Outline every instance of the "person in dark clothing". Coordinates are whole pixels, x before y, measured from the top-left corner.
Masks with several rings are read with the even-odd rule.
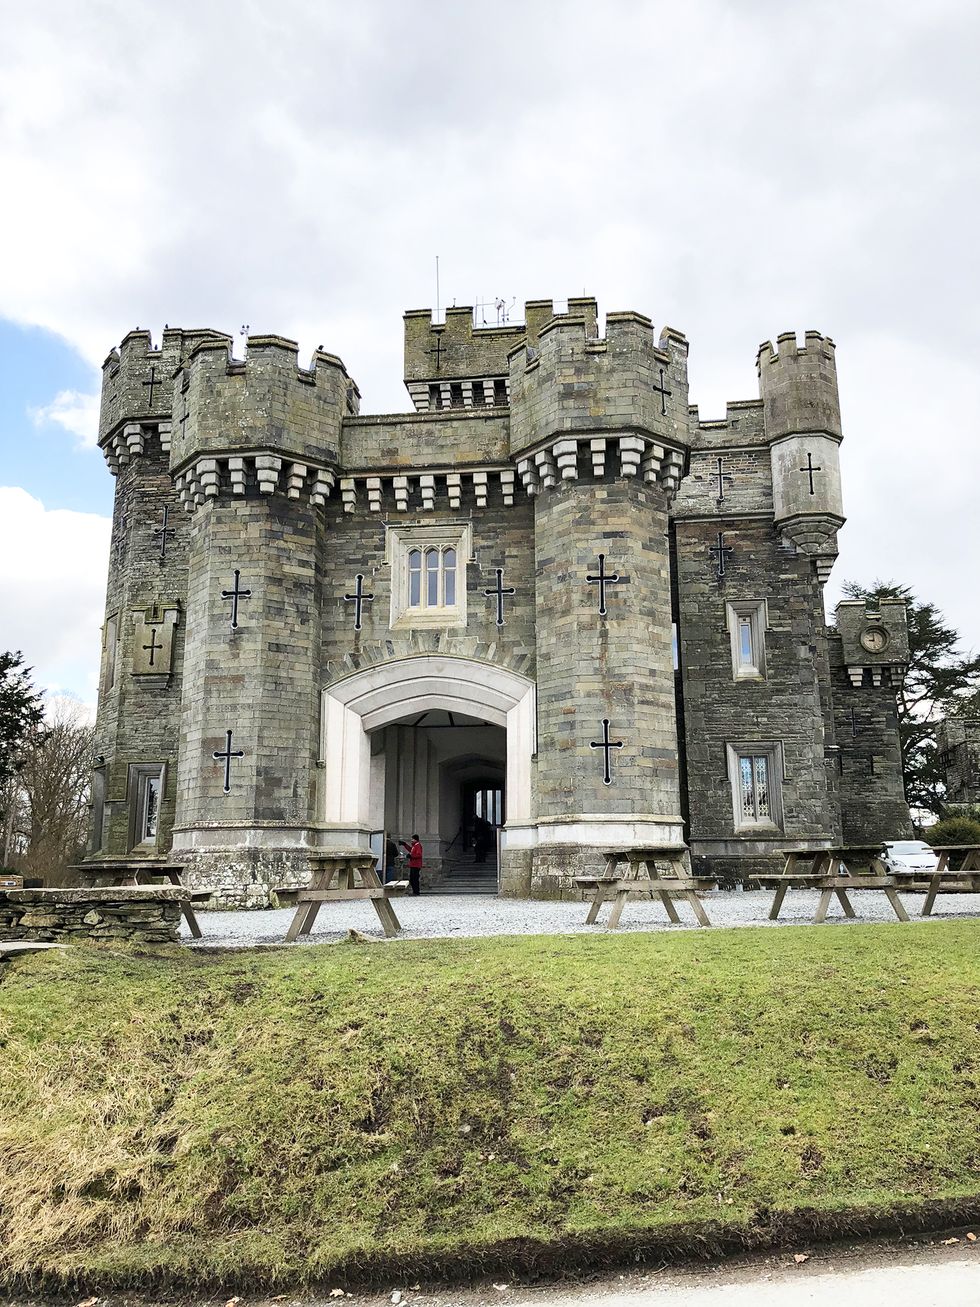
[[[388,835],[385,845],[385,854],[384,865],[385,871],[384,878],[385,884],[395,879],[395,874],[398,857],[398,846],[392,837]]]
[[[478,815],[474,822],[474,848],[475,862],[479,864],[485,863],[488,852],[492,846],[494,838],[494,830],[490,823]]]
[[[403,840],[399,843],[408,851],[409,863],[409,878],[412,896],[420,895],[420,876],[423,863],[423,848],[417,833],[412,836],[411,844]]]

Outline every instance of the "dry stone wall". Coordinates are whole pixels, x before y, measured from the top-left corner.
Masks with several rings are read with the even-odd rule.
[[[181,904],[191,898],[187,891],[174,887],[156,887],[152,890],[122,888],[107,889],[93,888],[72,889],[0,890],[0,940],[51,942],[81,939],[103,942],[127,942],[145,944],[170,944],[178,942]]]

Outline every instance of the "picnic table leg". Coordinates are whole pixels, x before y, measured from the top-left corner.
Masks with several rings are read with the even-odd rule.
[[[901,901],[895,888],[890,886],[885,886],[884,892],[895,912],[897,918],[901,921],[909,922],[909,917]]]
[[[772,905],[769,914],[769,920],[778,920],[781,909],[788,887],[786,884],[779,884],[776,889]]]
[[[837,888],[835,892],[846,917],[853,919],[857,916],[846,892],[843,888]]]
[[[820,924],[826,921],[827,915],[831,900],[835,891],[831,888],[822,891],[814,919],[814,924]]]
[[[381,923],[385,936],[391,938],[398,934],[401,929],[400,924],[389,901],[383,898],[371,900]]]
[[[663,888],[658,888],[659,896],[670,920],[674,924],[680,924],[680,919],[670,897],[669,891]]]
[[[401,931],[401,926],[390,901],[386,896],[371,900],[382,926],[385,936],[391,938]],[[383,889],[381,880],[375,867],[371,866],[363,869],[361,873],[363,883],[368,887]]]
[[[929,887],[921,912],[921,916],[931,916],[938,891],[940,884],[940,878],[937,874],[930,878]]]
[[[608,929],[614,929],[618,927],[622,912],[629,894],[629,889],[624,890],[617,890],[614,903],[607,923]]]
[[[313,903],[299,903],[287,931],[285,938],[286,943],[294,942],[301,933],[308,934],[313,924],[319,905],[318,901]]]
[[[585,924],[595,924],[604,901],[604,888],[601,884],[596,886],[595,894],[592,902],[588,910]]]
[[[202,938],[202,932],[193,909],[189,903],[181,903],[181,910],[193,938]]]
[[[688,890],[685,895],[700,926],[705,927],[710,927],[711,923],[701,903],[696,894],[693,890]]]

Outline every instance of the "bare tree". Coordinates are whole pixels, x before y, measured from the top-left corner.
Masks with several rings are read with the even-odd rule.
[[[48,886],[64,882],[66,867],[80,858],[84,851],[87,829],[93,727],[86,709],[74,700],[59,698],[49,701],[44,723],[32,731],[23,744],[22,763],[16,775],[12,827],[8,835],[12,853],[11,861],[27,876],[42,877]]]

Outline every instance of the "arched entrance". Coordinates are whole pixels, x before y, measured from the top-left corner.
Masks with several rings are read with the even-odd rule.
[[[504,729],[506,736],[502,773],[498,773],[506,822],[502,843],[507,841],[507,832],[532,825],[531,762],[535,749],[535,688],[532,680],[499,665],[446,655],[421,655],[375,665],[339,681],[323,691],[321,754],[323,761],[323,781],[319,804],[323,823],[322,834],[325,844],[365,844],[370,831],[385,826],[385,778],[390,756],[386,729],[416,724],[419,732],[430,714]],[[440,783],[417,766],[413,773],[414,782],[437,802]]]

